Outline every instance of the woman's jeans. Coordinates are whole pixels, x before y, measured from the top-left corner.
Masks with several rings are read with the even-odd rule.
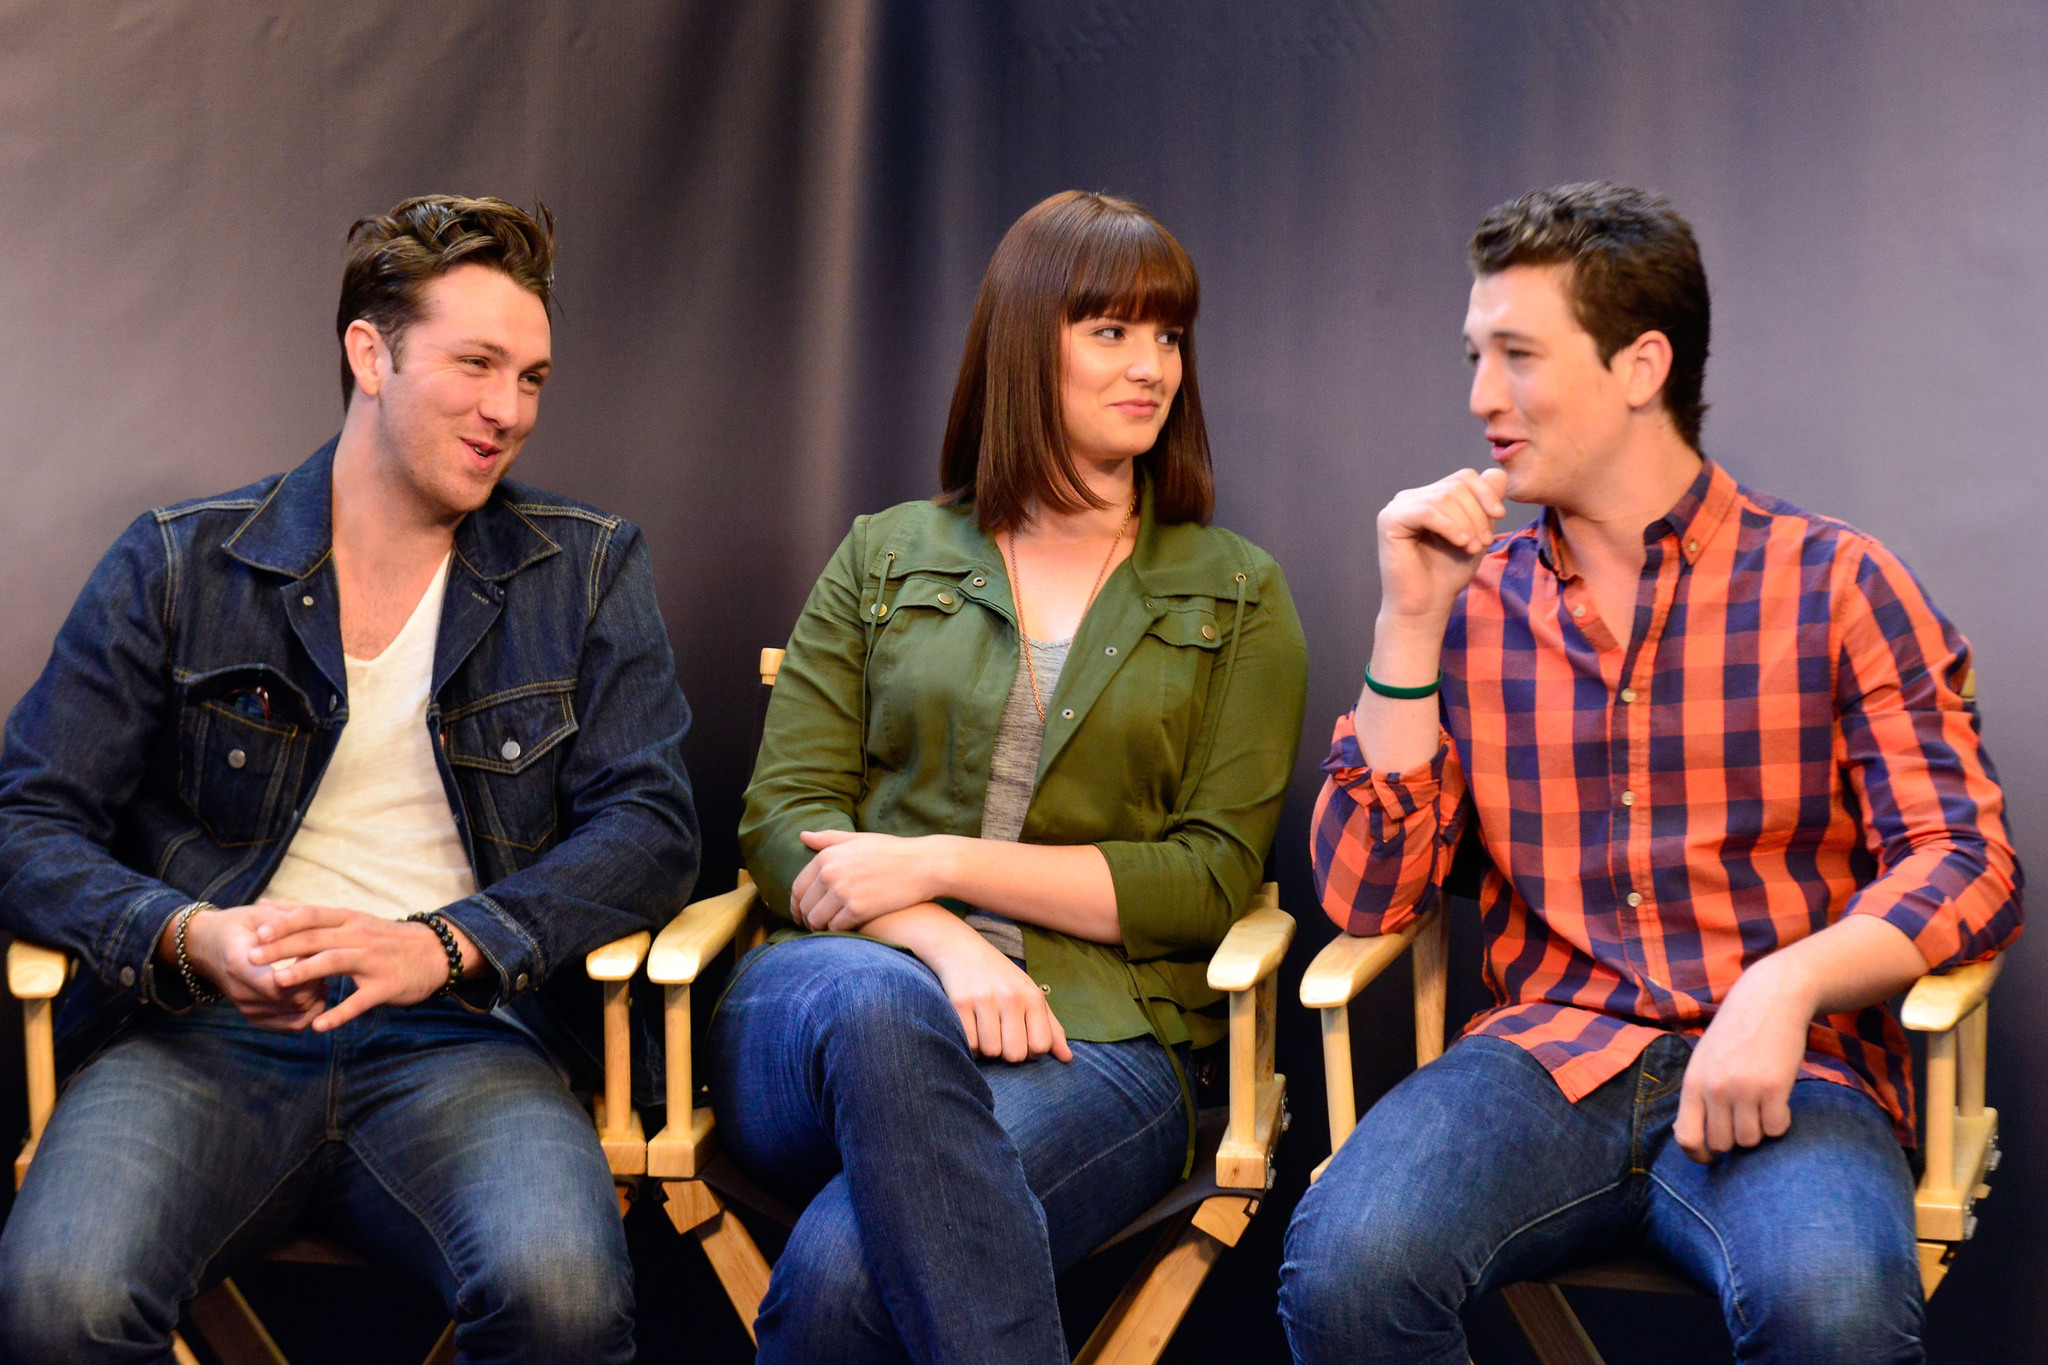
[[[821,935],[765,947],[743,960],[710,1028],[710,1087],[724,1145],[758,1182],[805,1208],[774,1271],[756,1325],[761,1365],[875,1362],[1064,1364],[1068,1359],[1053,1280],[1149,1206],[1177,1180],[1188,1131],[1179,1088],[1167,1050],[1150,1037],[1106,1044],[1074,1042],[1071,1064],[1044,1057],[1018,1064],[976,1057],[935,975],[914,956],[871,940]]]
[[[1625,1071],[1574,1105],[1526,1050],[1503,1040],[1472,1036],[1401,1082],[1370,1111],[1299,1205],[1287,1236],[1280,1309],[1297,1362],[1466,1363],[1459,1311],[1473,1296],[1589,1259],[1646,1250],[1660,1254],[1719,1297],[1739,1361],[1859,1365],[1921,1361],[1922,1298],[1915,1238],[1912,1178],[1889,1119],[1867,1095],[1830,1081],[1796,1082],[1788,1134],[1697,1166],[1670,1136],[1690,1044],[1667,1035]]]
[[[151,1018],[84,1066],[64,1089],[0,1239],[0,1362],[165,1362],[182,1305],[214,1278],[302,1223],[327,1230],[368,1257],[409,1271],[437,1287],[458,1323],[456,1343],[465,1361],[624,1361],[632,1358],[632,1278],[611,1178],[592,1124],[535,1042],[514,1027],[442,999],[406,1008],[380,1007],[328,1034],[262,1030],[224,1002]]]

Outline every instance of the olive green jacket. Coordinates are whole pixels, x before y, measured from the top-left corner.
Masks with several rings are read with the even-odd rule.
[[[1036,787],[1019,837],[1027,843],[1098,846],[1111,869],[1123,939],[1120,949],[1023,924],[1027,966],[1071,1039],[1110,1041],[1144,1035],[1202,1046],[1222,1036],[1220,997],[1206,985],[1206,961],[1257,890],[1293,767],[1305,705],[1306,645],[1282,572],[1273,559],[1238,535],[1212,526],[1156,524],[1147,491],[1132,555],[1108,577],[1081,624],[1048,709]],[[770,908],[786,919],[790,886],[811,857],[798,832],[825,828],[978,837],[998,722],[1019,668],[1017,620],[1001,553],[965,508],[918,501],[859,518],[815,586],[791,637],[773,694],[739,833],[745,860]]]

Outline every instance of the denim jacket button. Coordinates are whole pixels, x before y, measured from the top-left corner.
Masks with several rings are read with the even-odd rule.
[[[500,751],[503,758],[508,761],[516,760],[520,756],[522,749],[516,739],[507,738],[502,746]]]
[[[310,594],[304,594],[301,599],[302,606],[311,608],[314,604],[314,597]]]
[[[239,770],[246,766],[247,756],[243,749],[236,748],[229,751],[226,757],[227,764],[230,768]]]
[[[120,982],[123,987],[133,987],[136,980],[136,971],[131,967],[123,967],[119,974]]]
[[[516,978],[514,985],[516,990],[523,991],[527,989],[529,984],[529,976],[525,973],[520,973]]]

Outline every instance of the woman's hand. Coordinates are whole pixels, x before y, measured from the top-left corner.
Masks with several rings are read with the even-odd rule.
[[[802,842],[816,853],[791,886],[791,918],[812,930],[856,931],[877,917],[947,895],[941,883],[940,838],[907,838],[878,833],[823,830],[801,832]]]
[[[867,934],[906,946],[937,975],[947,996],[959,1014],[970,1050],[1015,1063],[1048,1053],[1064,1063],[1073,1060],[1065,1032],[1033,979],[961,920],[935,903],[904,908],[867,926]]]

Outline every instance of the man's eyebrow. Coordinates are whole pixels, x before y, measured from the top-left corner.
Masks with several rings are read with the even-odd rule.
[[[480,338],[472,338],[456,342],[453,349],[457,351],[483,351],[499,361],[508,361],[511,357],[510,351],[499,343]],[[552,370],[552,358],[544,357],[526,368],[530,370]]]

